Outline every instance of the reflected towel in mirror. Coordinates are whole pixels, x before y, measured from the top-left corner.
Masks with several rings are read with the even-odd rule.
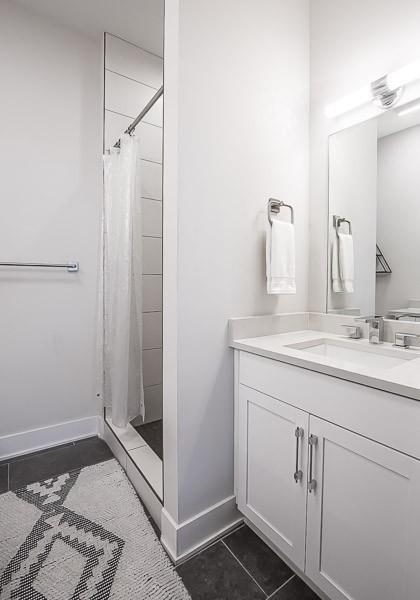
[[[351,294],[354,290],[354,256],[353,239],[352,235],[346,233],[338,232],[333,241],[332,254],[332,281],[333,291],[336,293],[341,293],[346,292]]]

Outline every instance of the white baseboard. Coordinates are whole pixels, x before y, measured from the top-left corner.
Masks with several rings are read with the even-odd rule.
[[[0,437],[0,460],[11,458],[77,440],[100,434],[101,430],[101,422],[102,418],[98,416],[69,421],[49,426]]]
[[[161,541],[174,563],[178,564],[214,541],[242,522],[244,517],[237,510],[235,496],[230,496],[180,524],[176,523],[168,512],[163,507],[162,514],[162,534]]]

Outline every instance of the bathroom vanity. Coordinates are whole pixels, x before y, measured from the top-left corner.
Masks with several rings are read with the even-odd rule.
[[[250,524],[331,600],[419,600],[420,589],[420,350],[395,349],[390,342],[375,346],[366,339],[352,340],[323,331],[305,330],[231,341],[235,353],[235,490],[238,507]]]

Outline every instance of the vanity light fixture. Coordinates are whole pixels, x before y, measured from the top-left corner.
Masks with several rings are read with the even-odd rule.
[[[377,106],[385,110],[394,106],[401,96],[404,86],[412,82],[420,79],[420,61],[416,61],[406,66],[380,78],[370,84],[363,87],[351,94],[337,101],[326,106],[325,113],[328,118],[334,118],[368,103],[372,102]]]
[[[400,109],[396,111],[397,115],[399,116],[403,116],[409,114],[413,112],[420,111],[420,102],[415,102],[417,103],[412,103],[407,106]]]

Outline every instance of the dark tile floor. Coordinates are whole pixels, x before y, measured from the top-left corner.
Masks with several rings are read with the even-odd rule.
[[[154,452],[158,455],[161,460],[163,460],[163,421],[161,420],[152,422],[137,426],[134,427],[140,434]]]
[[[94,464],[113,458],[112,454],[105,442],[97,437],[93,437],[64,445],[11,459],[0,463],[0,493],[15,490],[28,484]]]
[[[193,600],[268,600],[319,600],[318,596],[248,527],[244,525],[176,568]]]

